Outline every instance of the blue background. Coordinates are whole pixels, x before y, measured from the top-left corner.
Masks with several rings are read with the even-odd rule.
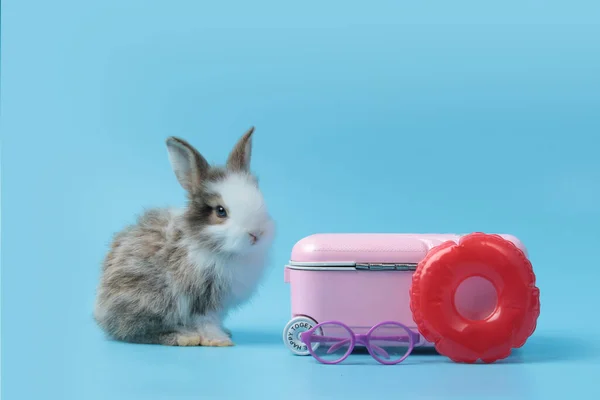
[[[293,398],[382,396],[547,398],[551,394],[593,398],[599,393],[598,247],[600,215],[600,4],[596,1],[342,1],[257,1],[11,0],[2,3],[2,398],[118,399],[199,398]],[[458,365],[436,355],[414,355],[398,367],[384,367],[361,355],[344,365],[322,366],[309,357],[293,357],[283,346],[280,332],[289,318],[289,287],[283,283],[283,267],[295,242],[307,234],[322,232],[505,232],[517,235],[528,246],[541,291],[542,312],[537,330],[524,347],[503,362],[492,365]],[[257,127],[252,161],[278,227],[270,271],[258,296],[228,321],[238,346],[226,349],[161,347],[108,342],[92,321],[91,315],[100,266],[111,236],[146,206],[184,205],[184,194],[170,169],[164,144],[167,135],[179,135],[193,142],[210,161],[222,162],[237,139],[251,124]]]

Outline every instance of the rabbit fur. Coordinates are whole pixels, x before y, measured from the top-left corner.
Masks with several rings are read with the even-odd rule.
[[[264,274],[274,234],[274,224],[258,186],[257,178],[249,171],[254,127],[243,135],[229,155],[225,166],[213,166],[193,147],[181,138],[169,137],[166,141],[170,163],[177,179],[187,193],[188,203],[183,209],[151,209],[144,212],[133,225],[128,226],[114,236],[110,249],[104,261],[95,304],[94,318],[103,331],[111,338],[125,342],[179,346],[233,346],[231,333],[223,325],[223,320],[232,309],[241,305],[251,298]]]

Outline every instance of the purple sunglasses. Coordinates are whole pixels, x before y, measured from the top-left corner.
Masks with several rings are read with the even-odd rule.
[[[321,363],[328,364],[336,364],[345,360],[352,352],[356,344],[365,346],[370,355],[381,364],[390,365],[397,364],[403,361],[413,350],[415,343],[419,341],[420,335],[414,332],[404,325],[394,321],[384,321],[374,326],[365,334],[356,334],[346,325],[338,321],[328,321],[319,324],[300,334],[300,339],[307,347],[310,354]]]

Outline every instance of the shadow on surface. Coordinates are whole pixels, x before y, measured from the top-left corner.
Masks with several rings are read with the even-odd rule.
[[[514,349],[509,357],[493,364],[523,364],[590,360],[598,357],[598,350],[594,343],[579,337],[570,336],[566,333],[555,334],[533,334],[522,348]],[[249,346],[258,345],[281,346],[281,351],[287,351],[282,341],[282,337],[278,332],[270,331],[238,330],[233,329],[233,338],[236,344]],[[434,348],[416,348],[412,353],[402,364],[410,364],[453,363],[447,357],[439,355]],[[343,364],[350,365],[358,364],[365,365],[371,364],[373,360],[364,359],[361,355],[371,358],[364,348],[356,348],[353,352],[354,357],[349,357]]]
[[[576,361],[582,361],[592,359],[598,357],[597,350],[592,342],[588,342],[580,338],[566,335],[567,334],[546,335],[542,334],[538,335],[533,334],[522,348],[514,349],[511,355],[507,359],[498,361],[499,364],[514,363],[532,363],[553,362]]]
[[[416,348],[412,351],[411,355],[415,355],[434,356],[439,355],[439,354],[435,349],[434,347],[418,347],[420,348]]]
[[[238,330],[232,329],[232,338],[235,343],[241,345],[280,345],[284,350],[285,348],[283,342],[282,335],[272,331],[258,331]]]
[[[406,365],[427,364],[445,362],[445,357],[439,355],[435,348],[429,348],[415,348],[411,353],[399,366]],[[355,347],[351,355],[339,365],[356,366],[356,365],[367,366],[371,365],[381,367],[382,365],[373,358],[371,356],[366,348],[361,346],[362,347]],[[313,360],[317,363],[319,361]]]
[[[548,363],[552,362],[583,361],[598,358],[598,351],[592,342],[586,341],[581,338],[569,337],[565,334],[557,335],[533,335],[522,348],[512,350],[512,354],[507,358],[488,365]],[[401,365],[430,365],[434,363],[455,363],[447,357],[440,355],[434,348],[416,348],[411,354]],[[380,365],[368,355],[365,348],[356,348],[351,356],[339,365]],[[486,365],[480,361],[473,365]]]

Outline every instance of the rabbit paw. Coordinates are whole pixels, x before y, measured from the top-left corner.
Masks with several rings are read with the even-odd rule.
[[[227,338],[202,338],[202,341],[200,342],[201,346],[216,347],[225,347],[234,346],[234,344],[231,339]]]
[[[230,337],[230,332],[228,332],[217,325],[211,324],[207,324],[199,327],[199,333],[202,339],[200,343],[202,346],[221,347],[226,347],[234,345]]]
[[[196,334],[178,334],[176,338],[176,342],[178,346],[197,346],[201,345],[203,339],[200,335]]]

